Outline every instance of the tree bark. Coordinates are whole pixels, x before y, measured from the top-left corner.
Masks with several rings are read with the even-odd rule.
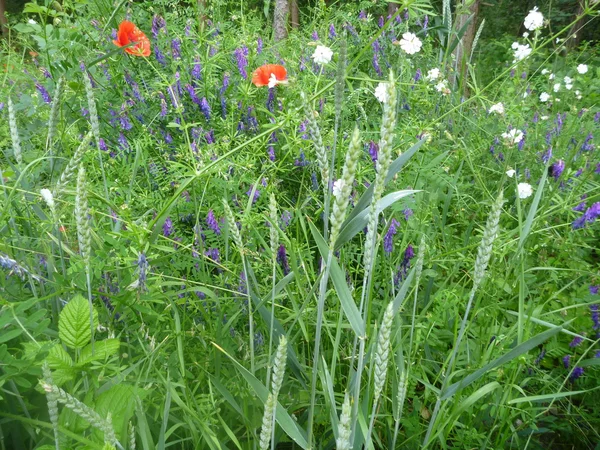
[[[299,10],[297,0],[290,0],[289,4],[290,12],[291,27],[295,29],[299,28]]]
[[[475,0],[468,9],[463,7],[464,13],[458,16],[454,25],[457,32],[460,32],[472,15],[472,17],[462,37],[460,42],[455,48],[454,53],[456,64],[456,69],[455,76],[460,76],[462,80],[466,80],[467,64],[471,54],[478,24],[478,18],[481,0]],[[465,82],[464,87],[464,92],[467,93],[467,86]],[[464,6],[467,0],[463,0],[463,4]]]
[[[0,0],[0,27],[1,35],[3,36],[7,36],[8,34],[8,21],[5,13],[6,11],[6,5],[5,0]]]
[[[570,38],[567,42],[567,47],[570,49],[577,47],[581,41],[583,34],[583,28],[585,24],[585,17],[583,17],[583,13],[585,10],[585,0],[578,0],[578,5],[577,9],[575,13],[575,18],[578,18],[572,27],[569,34]]]
[[[275,0],[274,23],[273,22],[274,29],[274,33],[275,41],[280,41],[288,37],[287,24],[287,18],[289,13],[289,9],[288,0]]]

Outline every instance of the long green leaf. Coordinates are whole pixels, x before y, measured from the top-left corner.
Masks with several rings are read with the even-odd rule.
[[[276,410],[276,420],[289,437],[297,443],[303,450],[309,447],[306,436],[289,414],[285,408],[278,402]],[[254,392],[263,403],[266,404],[269,391],[261,382],[222,348],[212,341],[213,345],[231,360],[240,373],[246,380]]]
[[[442,393],[441,400],[445,400],[451,397],[460,390],[482,377],[488,372],[512,360],[536,347],[550,338],[558,334],[562,329],[562,327],[556,327],[556,328],[545,331],[537,335],[525,342],[517,346],[512,350],[506,354],[496,359],[458,382],[454,383],[446,388]]]
[[[541,395],[522,397],[510,400],[506,403],[510,405],[522,403],[527,402],[533,403],[534,402],[544,402],[557,399],[585,393],[590,391],[584,390],[579,391],[570,391]]]
[[[335,250],[339,249],[343,244],[349,241],[357,234],[367,226],[369,209],[364,209],[349,221],[343,222],[347,224],[341,229],[338,239],[335,244]],[[412,194],[419,192],[418,190],[403,190],[390,193],[378,201],[376,207],[378,214],[399,200]]]
[[[385,181],[386,186],[394,177],[409,160],[419,149],[425,141],[425,139],[421,139],[408,150],[391,163],[388,174]],[[363,194],[341,227],[343,228],[357,215],[366,208],[370,204],[373,194],[374,186],[372,183],[367,190]]]
[[[548,173],[548,162],[545,167],[542,177],[538,185],[534,199],[531,206],[520,236],[519,250],[521,250],[530,232],[541,198],[547,177]]]
[[[335,287],[336,292],[339,298],[343,310],[352,328],[358,337],[363,337],[365,334],[365,325],[354,300],[347,285],[346,279],[338,263],[336,258],[331,258],[330,277]],[[311,231],[319,249],[320,254],[325,262],[328,258],[329,248],[320,233],[312,222],[308,221]]]

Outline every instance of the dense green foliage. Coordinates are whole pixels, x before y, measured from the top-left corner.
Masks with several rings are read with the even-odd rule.
[[[233,9],[229,2],[212,2],[206,22],[200,22],[196,5],[160,0],[145,8],[142,2],[31,2],[2,45],[0,99],[0,448],[241,448],[268,448],[271,437],[283,448],[343,448],[347,433],[357,448],[598,448],[600,423],[600,295],[600,58],[592,42],[565,54],[572,18],[554,17],[527,37],[488,35],[465,59],[469,70],[461,74],[453,55],[462,36],[441,4],[407,0],[397,15],[385,21],[386,2],[362,1],[334,5],[301,3],[303,25],[282,42],[272,42],[260,1]],[[151,56],[132,55],[112,42],[123,19],[132,20],[150,40]],[[252,85],[253,70],[265,64],[283,64],[287,70],[288,83],[259,87]],[[334,59],[322,65],[310,59],[318,44],[332,49]],[[410,30],[423,45],[417,49],[405,43]],[[585,10],[586,18],[598,21],[598,3]],[[521,8],[511,25],[521,25],[530,8]],[[275,407],[275,423],[263,412]],[[330,238],[338,220],[339,238]],[[519,61],[514,53],[532,51]]]

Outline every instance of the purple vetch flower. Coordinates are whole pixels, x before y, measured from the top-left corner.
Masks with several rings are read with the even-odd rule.
[[[573,370],[569,378],[571,382],[574,382],[584,374],[584,370],[582,367],[578,366],[576,366]]]
[[[408,273],[408,269],[410,268],[410,262],[414,255],[414,251],[413,246],[409,244],[406,249],[404,253],[404,257],[402,262],[400,265],[397,273],[394,280],[395,285],[397,285],[404,280]]]
[[[35,83],[35,86],[42,98],[45,103],[50,104],[52,101],[51,96],[43,85],[39,83]]]
[[[274,104],[275,94],[275,87],[268,89],[268,97],[266,103],[266,107],[269,112],[273,112],[274,108],[273,109]]]
[[[593,139],[593,137],[592,133],[589,133],[586,138],[581,147],[581,150],[584,151],[593,151],[594,149],[594,145],[589,142]]]
[[[344,28],[349,33],[356,39],[358,39],[359,38],[358,33],[357,33],[355,28],[348,22],[346,22],[344,26]]]
[[[329,32],[328,36],[330,40],[335,39],[333,38],[337,37],[337,36],[334,24],[333,23],[329,25]]]
[[[592,295],[596,295],[598,294],[600,289],[600,285],[590,285],[589,290],[590,294]]]
[[[280,227],[283,231],[289,226],[292,218],[292,214],[288,211],[286,210],[281,214]]]
[[[260,196],[260,192],[258,189],[253,189],[253,187],[252,185],[246,193],[247,196],[249,197],[253,195],[252,200],[252,204],[256,203]],[[252,194],[253,190],[254,190],[254,194]]]
[[[598,163],[594,172],[596,174],[600,174],[600,163]]]
[[[235,49],[234,54],[236,61],[238,69],[242,78],[246,80],[248,76],[246,69],[248,65],[248,59],[247,61],[248,52],[248,48],[244,46]]]
[[[569,347],[574,348],[578,346],[583,342],[583,338],[579,336],[575,336],[571,342],[570,341]]]
[[[247,285],[246,276],[244,271],[243,270],[240,274],[240,276],[238,288],[238,292],[245,295],[247,294]]]
[[[541,158],[543,163],[546,164],[551,159],[553,151],[552,147],[551,146],[546,150],[547,151],[543,153]]]
[[[596,202],[589,207],[584,214],[584,215],[586,222],[590,223],[596,220],[600,215],[600,202]]]
[[[153,18],[151,31],[154,38],[155,39],[159,38],[158,37],[159,32],[163,31],[166,32],[166,23],[163,17],[159,16],[160,15],[155,15]]]
[[[393,237],[397,234],[397,229],[400,224],[397,220],[393,218],[387,232],[384,237],[383,242],[384,251],[388,255],[392,254],[393,248]]]
[[[87,117],[89,114],[89,110],[83,107],[82,107],[80,111],[82,116],[85,117]]]
[[[161,50],[158,45],[154,45],[153,47],[155,58],[163,67],[166,67],[167,63],[166,58],[164,54]]]
[[[125,80],[127,83],[131,88],[134,96],[137,100],[142,101],[142,97],[139,89],[139,85],[135,82],[131,76],[128,71],[125,71]]]
[[[129,149],[129,145],[128,141],[123,133],[122,132],[119,134],[119,138],[117,140],[120,146],[123,150],[125,150]]]
[[[514,78],[516,71],[517,70],[513,69],[510,72],[510,77],[513,78]]]
[[[378,20],[378,26],[379,28],[383,28],[384,24],[384,17],[382,16],[380,16]]]
[[[164,94],[163,95],[160,91],[158,94],[160,99],[161,107],[161,111],[160,115],[161,117],[165,117],[168,113],[168,108]]]
[[[368,145],[368,152],[371,159],[374,164],[377,161],[379,148],[377,143],[371,140]]]
[[[284,274],[284,275],[288,275],[290,271],[285,245],[281,244],[278,249],[277,254],[276,260],[280,265]]]
[[[365,20],[367,19],[367,15],[365,10],[361,10],[359,13],[358,18],[360,20]]]
[[[212,209],[208,212],[206,219],[206,222],[208,226],[215,234],[220,235],[221,233],[219,225],[214,215],[214,213]]]
[[[593,305],[590,305],[591,318],[593,323],[593,329],[596,330],[600,330],[600,305],[596,304],[591,304]]]
[[[306,159],[305,155],[303,151],[301,151],[299,157],[299,158],[294,161],[294,166],[299,167],[304,167],[310,164]]]
[[[416,71],[414,78],[414,81],[417,82],[420,80],[422,75],[421,70],[419,67]]]
[[[308,125],[308,121],[307,119],[302,122],[301,123],[298,128],[298,133],[301,133],[301,138],[307,140],[309,139],[309,136],[307,130]]]
[[[403,211],[404,216],[406,221],[408,221],[411,216],[413,216],[414,213],[413,212],[410,208],[406,207]]]
[[[202,68],[200,60],[200,58],[197,54],[194,59],[193,67],[192,68],[191,73],[192,77],[196,80],[201,80],[202,76],[201,71],[202,73]]]
[[[574,175],[574,177],[578,177],[582,174],[583,170],[581,167],[580,169],[578,169]]]
[[[565,369],[568,369],[570,365],[570,363],[571,355],[565,355],[562,359],[563,364]]]
[[[319,39],[318,33],[315,29],[312,34],[311,37],[313,41],[318,41]]]
[[[200,108],[207,121],[210,121],[211,111],[210,105],[205,97],[203,97],[200,103]]]
[[[534,365],[539,365],[544,357],[545,357],[546,351],[545,349],[542,349],[540,353],[536,359],[535,358]]]
[[[599,121],[600,123],[600,111],[599,111],[595,113],[594,118],[594,122],[598,123]]]
[[[551,173],[555,180],[559,180],[558,179],[562,174],[565,168],[565,162],[562,160],[558,160],[558,161],[554,163],[551,167]]]
[[[261,54],[263,50],[263,41],[261,37],[258,37],[257,42],[257,54]]]
[[[198,105],[202,104],[200,99],[197,95],[194,88],[191,84],[187,84],[186,83],[185,88],[189,94],[192,101],[194,103]]]
[[[217,263],[221,262],[220,256],[220,252],[218,248],[213,247],[208,249],[204,252],[204,255],[208,258]]]
[[[379,64],[379,60],[378,55],[377,53],[373,53],[372,63],[376,73],[377,73],[377,75],[381,77],[383,74],[383,73]]]
[[[423,26],[423,30],[427,32],[429,20],[429,16],[427,15],[424,16]]]
[[[4,102],[0,102],[0,111],[1,111],[3,110],[5,105]]]
[[[171,43],[172,55],[173,59],[180,59],[181,57],[181,40],[177,38],[174,38]]]
[[[137,288],[142,292],[146,290],[146,286],[147,274],[149,266],[147,259],[144,253],[140,253],[137,262],[137,279],[132,286]]]
[[[207,144],[212,144],[215,142],[214,131],[213,129],[212,129],[205,133],[204,138]]]
[[[517,146],[519,151],[522,151],[524,147],[527,135],[527,130],[523,128],[522,133],[523,135]]]
[[[177,92],[180,98],[183,94],[183,91],[181,83],[181,79],[180,72],[178,71],[176,71],[174,75],[175,80],[175,84],[174,84],[177,90]]]
[[[319,186],[316,174],[317,173],[313,172],[311,174],[311,181],[312,189],[313,191],[317,191],[319,190]]]
[[[527,74],[524,70],[524,72],[522,72],[521,77],[521,79],[525,80],[527,78]]]
[[[169,215],[165,220],[164,224],[163,225],[163,234],[165,237],[169,237],[173,233],[174,229],[172,220]]]
[[[100,138],[98,142],[99,148],[99,149],[103,151],[107,151],[108,149],[108,147],[104,139],[105,138]]]
[[[572,208],[573,211],[580,212],[584,211],[586,208],[586,203],[587,202],[583,201],[576,206]]]
[[[133,126],[129,118],[126,113],[123,112],[119,117],[119,121],[120,123],[121,129],[126,130],[130,130],[134,127]]]

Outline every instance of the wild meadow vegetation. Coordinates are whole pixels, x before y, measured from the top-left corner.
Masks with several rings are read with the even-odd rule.
[[[0,449],[233,449],[600,448],[600,54],[592,41],[568,44],[585,26],[598,26],[599,2],[585,1],[579,15],[558,23],[549,1],[512,20],[522,25],[518,35],[488,36],[481,20],[467,46],[468,2],[403,0],[391,15],[385,1],[315,2],[300,7],[301,25],[281,40],[272,38],[274,2],[80,1],[38,1],[10,19],[6,39],[1,40],[0,127]]]

